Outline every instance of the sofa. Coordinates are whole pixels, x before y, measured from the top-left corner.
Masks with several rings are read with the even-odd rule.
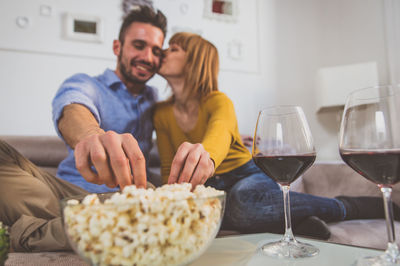
[[[301,177],[294,182],[291,187],[291,191],[295,191],[307,193],[320,196],[333,197],[340,195],[355,196],[371,195],[381,197],[381,193],[376,185],[368,181],[342,162],[340,161],[336,162],[317,162]],[[385,249],[387,245],[387,241],[386,224],[384,219],[374,219],[372,220],[354,220],[337,222],[328,224],[331,231],[331,236],[327,241],[335,243],[373,248],[378,249]],[[67,154],[67,150],[62,140],[56,136],[0,136],[0,139],[4,140],[14,147],[25,156],[38,166],[55,175],[59,163]],[[39,262],[37,265],[53,262],[58,265],[63,261],[68,261],[67,265],[77,265],[78,259],[74,253],[62,252],[52,253],[47,252],[41,254],[35,253],[31,254],[27,253],[11,253],[5,265],[21,265],[33,259]],[[149,178],[152,183],[156,185],[160,185],[159,167],[160,162],[155,144],[148,159],[149,171]],[[400,205],[400,183],[394,187],[392,196],[395,203]],[[217,237],[222,237],[227,235],[240,233],[231,231],[220,231]],[[395,221],[396,235],[400,236],[400,222]],[[400,237],[397,238],[397,243],[400,244]]]

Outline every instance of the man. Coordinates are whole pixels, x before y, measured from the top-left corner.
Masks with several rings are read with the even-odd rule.
[[[144,7],[139,10],[131,12],[125,19],[120,30],[119,39],[114,41],[113,50],[118,59],[116,70],[112,71],[108,69],[101,75],[97,77],[90,77],[84,74],[77,74],[68,79],[62,84],[53,101],[53,118],[57,132],[69,146],[69,155],[60,165],[56,175],[91,192],[105,192],[117,190],[133,183],[140,187],[146,186],[146,170],[145,159],[151,147],[152,130],[151,115],[152,108],[156,100],[156,94],[153,88],[146,86],[146,82],[153,76],[160,66],[163,53],[162,49],[166,28],[166,20],[161,12],[155,13],[150,8]]]

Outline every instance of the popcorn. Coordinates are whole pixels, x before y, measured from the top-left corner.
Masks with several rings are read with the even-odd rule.
[[[90,259],[93,265],[177,265],[187,263],[203,252],[215,236],[220,224],[223,207],[223,199],[217,197],[225,193],[213,188],[200,185],[192,192],[190,183],[165,185],[154,190],[137,188],[133,185],[125,187],[122,193],[115,193],[102,204],[96,194],[86,195],[81,204],[76,200],[69,200],[64,210],[64,220],[69,237],[82,255]]]

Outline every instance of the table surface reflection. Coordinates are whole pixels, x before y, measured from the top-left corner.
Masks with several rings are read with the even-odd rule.
[[[275,234],[263,233],[261,234],[253,234],[234,236],[229,236],[221,238],[216,238],[204,254],[199,258],[189,265],[191,266],[232,265],[247,265],[251,266],[264,265],[271,265],[300,266],[305,265],[309,266],[316,265],[352,265],[358,257],[362,257],[380,255],[383,251],[344,245],[330,243],[322,241],[296,237],[297,240],[311,244],[319,248],[320,251],[318,255],[310,258],[298,259],[286,259],[270,258],[262,254],[259,247],[264,243],[278,240],[283,236]]]

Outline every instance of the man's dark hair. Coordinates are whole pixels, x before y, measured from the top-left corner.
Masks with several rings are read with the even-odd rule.
[[[164,14],[159,10],[155,11],[153,8],[146,6],[142,6],[137,9],[134,9],[129,13],[125,16],[119,32],[119,40],[122,44],[124,42],[126,30],[132,23],[137,22],[148,23],[156,27],[160,28],[163,33],[165,38],[166,32],[166,28],[167,20]]]

